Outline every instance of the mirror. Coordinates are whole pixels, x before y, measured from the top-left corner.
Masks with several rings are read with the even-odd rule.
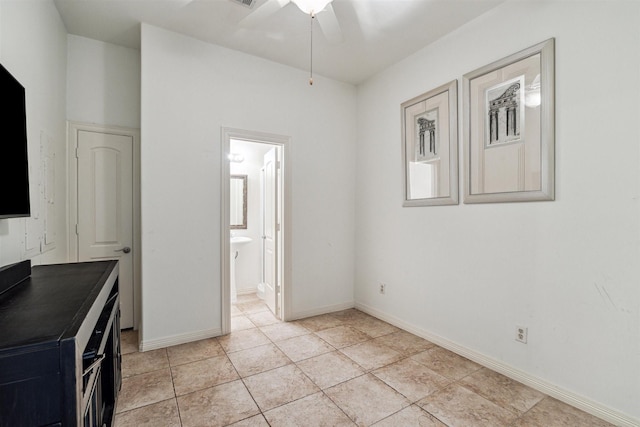
[[[230,175],[230,229],[247,229],[247,175]]]

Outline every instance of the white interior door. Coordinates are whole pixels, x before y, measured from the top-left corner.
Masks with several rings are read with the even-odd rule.
[[[277,149],[275,146],[264,155],[263,174],[263,201],[262,205],[263,231],[262,235],[263,245],[263,280],[265,287],[265,301],[270,309],[276,316],[280,316],[279,309],[278,263],[278,203],[278,176],[277,172],[278,168],[278,162]]]
[[[133,327],[134,319],[133,254],[133,140],[131,136],[80,130],[77,137],[78,177],[77,190],[78,222],[77,226],[78,250],[78,262],[111,259],[119,259],[119,281],[121,316],[121,328]]]

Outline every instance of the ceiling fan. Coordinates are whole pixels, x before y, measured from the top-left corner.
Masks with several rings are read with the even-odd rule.
[[[262,21],[274,14],[290,3],[294,3],[301,11],[316,19],[326,39],[331,43],[337,44],[343,42],[343,37],[341,29],[331,3],[334,0],[268,0],[239,22],[240,26],[250,27],[257,25]]]

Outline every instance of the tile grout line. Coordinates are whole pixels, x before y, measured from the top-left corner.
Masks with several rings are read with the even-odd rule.
[[[249,388],[245,382],[243,377],[241,376],[233,362],[229,356],[229,354],[223,346],[218,343],[222,349],[229,362],[233,368],[242,384],[254,403],[259,413],[267,423],[269,426],[270,424],[263,412],[261,407],[258,404],[255,398],[251,392]],[[259,414],[256,414],[240,420],[235,421],[229,425],[239,422],[257,415]],[[243,350],[238,350],[241,351]]]
[[[173,371],[173,366],[171,365],[171,361],[169,358],[168,354],[168,350],[165,348],[168,364],[169,362],[169,370],[174,394],[174,398],[176,406],[178,413],[178,418],[181,427],[183,426],[182,420],[182,416],[180,408],[180,406],[178,403],[178,396],[176,391],[175,386]]]

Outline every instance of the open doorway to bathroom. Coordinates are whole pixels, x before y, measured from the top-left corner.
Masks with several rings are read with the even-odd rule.
[[[222,231],[228,234],[228,238],[223,238],[222,259],[223,274],[222,289],[222,318],[223,333],[230,332],[232,314],[248,314],[269,311],[276,319],[287,320],[290,283],[289,251],[291,238],[290,233],[290,206],[289,193],[290,161],[288,153],[290,137],[230,129],[223,129],[223,169]]]
[[[252,312],[261,308],[252,306],[266,305],[273,315],[279,318],[281,305],[278,300],[279,287],[278,282],[280,246],[278,233],[280,208],[279,161],[281,148],[277,145],[234,139],[230,139],[230,242],[231,248],[230,271],[230,293],[233,316],[234,308],[243,312]]]

